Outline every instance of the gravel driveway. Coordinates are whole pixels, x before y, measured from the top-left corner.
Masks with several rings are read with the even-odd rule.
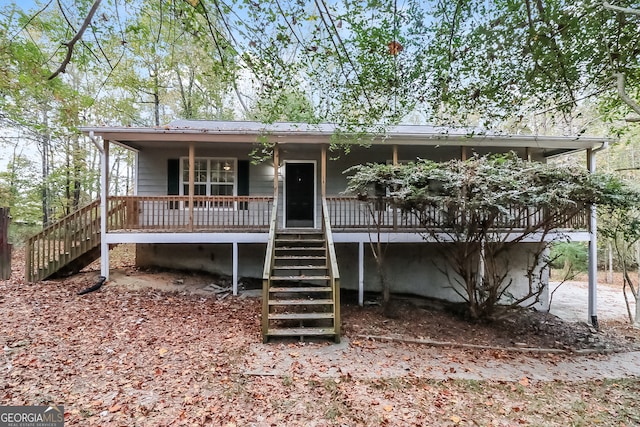
[[[551,290],[557,288],[552,298],[551,307],[551,313],[567,321],[584,322],[588,322],[588,284],[584,282],[576,282],[570,281],[558,286],[558,282],[550,282]],[[599,320],[612,320],[616,319],[621,320],[627,319],[627,310],[623,294],[620,288],[604,284],[599,284],[597,290],[597,314]],[[636,306],[632,303],[631,308],[633,314]]]

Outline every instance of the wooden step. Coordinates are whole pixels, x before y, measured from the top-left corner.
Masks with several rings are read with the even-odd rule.
[[[270,329],[267,333],[268,336],[316,336],[331,335],[335,335],[335,329],[326,327],[324,328],[302,327],[300,328],[286,328]]]
[[[324,312],[322,313],[270,313],[268,317],[271,320],[304,320],[327,319],[333,319],[335,315],[331,312]]]
[[[304,246],[294,247],[285,246],[281,247],[276,247],[275,250],[276,252],[280,251],[281,252],[291,251],[312,252],[316,252],[321,251],[323,252],[327,249],[324,247],[310,247]]]
[[[273,293],[280,292],[302,293],[305,292],[331,292],[333,287],[327,286],[323,286],[321,287],[272,287],[268,290]]]
[[[285,238],[276,238],[276,243],[325,243],[325,239],[307,239]]]
[[[286,306],[305,305],[333,305],[333,299],[318,299],[314,300],[310,299],[293,299],[291,300],[269,300],[269,305],[273,306],[288,305]]]
[[[275,242],[281,241],[300,242],[304,242],[308,241],[313,242],[323,242],[326,240],[322,234],[316,235],[308,235],[304,236],[294,235],[279,235],[275,237]]]
[[[294,255],[283,255],[277,256],[277,255],[273,258],[276,260],[326,260],[326,256],[321,256],[301,255],[298,256]]]
[[[320,276],[316,275],[315,276],[307,275],[297,275],[293,276],[270,276],[271,280],[286,281],[311,281],[324,280],[328,280],[332,277],[324,275]]]
[[[289,235],[306,235],[304,236],[312,235],[323,236],[322,230],[318,229],[286,229],[284,230],[280,230],[276,232],[277,236]]]
[[[273,265],[272,270],[316,270],[325,269],[328,267],[325,265],[312,265],[306,264],[308,265],[288,265],[274,266]]]

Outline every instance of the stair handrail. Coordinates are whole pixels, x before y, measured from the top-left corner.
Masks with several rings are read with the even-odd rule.
[[[45,235],[50,234],[51,231],[61,228],[62,224],[67,222],[71,219],[80,215],[92,209],[100,206],[100,199],[96,199],[88,204],[72,212],[61,219],[57,220],[29,238],[26,243],[32,242]]]
[[[79,255],[78,251],[88,250],[100,241],[100,222],[101,210],[100,212],[101,199],[98,198],[49,225],[39,232],[27,239],[25,246],[25,281],[32,282],[37,276],[34,272],[53,261],[63,253],[70,252],[73,248],[75,256]],[[78,247],[72,245],[68,248],[63,248],[58,244],[49,245],[45,251],[44,248],[38,248],[38,255],[34,256],[36,253],[35,246],[39,241],[43,241],[55,233],[80,221],[83,225],[82,229],[86,234],[85,238],[90,238],[90,242],[84,242]],[[114,216],[121,211],[124,205],[121,203],[115,203],[108,211],[108,218]],[[66,257],[67,262],[73,260],[73,256]],[[54,273],[55,271],[45,273],[48,275]],[[63,267],[62,264],[57,267]]]
[[[332,233],[330,218],[326,197],[322,197],[322,228],[326,243],[327,266],[329,270],[329,275],[334,297],[333,311],[334,317],[335,337],[335,341],[339,343],[340,337],[341,322],[340,315],[340,278],[337,260]]]
[[[62,229],[88,216],[93,217],[94,215],[99,218],[100,199],[97,199],[80,208],[49,225],[39,232],[27,239],[25,246],[25,280],[30,283],[34,278],[34,260],[38,267],[42,267],[39,262],[50,262],[52,254],[56,253],[56,246],[58,246],[57,250],[58,256],[60,251],[59,244],[52,247],[48,247],[48,253],[41,256],[38,254],[38,259],[34,259],[34,247],[36,243],[47,238]],[[90,218],[89,223],[95,218]]]
[[[270,220],[269,234],[267,244],[263,273],[262,306],[262,319],[261,327],[263,339],[266,339],[268,333],[269,297],[269,291],[271,283],[271,272],[275,255],[275,239],[277,227],[277,217],[278,207],[277,194],[273,199],[273,203],[272,212]]]

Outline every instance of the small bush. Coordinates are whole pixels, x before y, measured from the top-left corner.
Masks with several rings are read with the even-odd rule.
[[[38,225],[30,224],[17,224],[10,221],[8,233],[9,234],[8,239],[10,243],[14,245],[14,247],[22,247],[28,238],[36,234],[42,230],[42,226]]]
[[[587,271],[588,259],[588,248],[586,242],[561,242],[553,245],[550,252],[551,262],[552,268],[561,269],[566,273],[575,273]]]

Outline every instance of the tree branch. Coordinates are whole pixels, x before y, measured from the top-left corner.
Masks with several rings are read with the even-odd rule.
[[[58,76],[60,73],[64,73],[68,64],[70,63],[72,56],[74,47],[77,42],[81,39],[84,32],[89,25],[93,17],[101,2],[101,0],[95,0],[95,1],[91,8],[82,25],[74,37],[69,42],[65,44],[67,48],[67,53],[63,61],[59,67],[47,80],[51,80]]]
[[[22,31],[26,29],[29,24],[39,15],[47,9],[52,2],[54,0],[49,0],[49,2],[28,19],[21,28],[16,31],[10,38],[10,41],[13,41]]]
[[[614,73],[614,77],[616,78],[617,82],[617,88],[618,94],[623,101],[632,108],[634,112],[640,115],[640,105],[627,94],[625,88],[625,77],[623,73]]]
[[[611,4],[605,1],[602,6],[606,9],[619,12],[631,14],[638,15],[640,16],[640,10],[631,8],[628,8],[611,5]]]

